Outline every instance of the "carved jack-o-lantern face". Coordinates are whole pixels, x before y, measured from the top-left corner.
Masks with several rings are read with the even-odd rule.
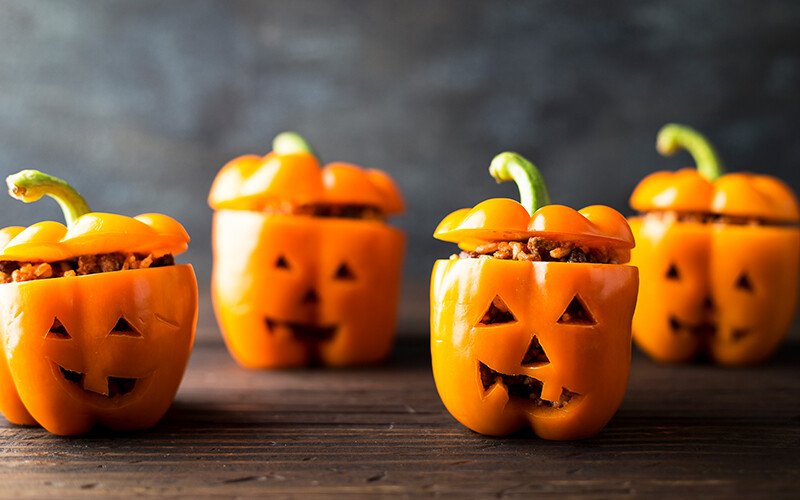
[[[456,419],[474,431],[491,435],[506,435],[525,428],[546,439],[579,439],[595,435],[612,417],[624,397],[630,365],[631,320],[636,301],[638,274],[636,267],[624,265],[635,242],[623,216],[609,207],[596,205],[577,210],[549,203],[544,181],[536,168],[516,153],[506,152],[494,157],[489,172],[499,181],[514,179],[520,187],[523,203],[505,199],[490,199],[447,215],[433,233],[436,238],[457,243],[463,252],[435,263],[431,285],[431,351],[434,377],[441,400]]]
[[[136,396],[135,390],[143,391],[149,382],[154,366],[153,359],[148,357],[143,340],[144,336],[125,317],[120,317],[105,337],[101,335],[95,336],[82,332],[74,338],[69,332],[69,328],[56,317],[45,337],[45,348],[42,352],[44,356],[51,364],[51,368],[66,390],[74,394],[76,398],[85,399],[92,406],[103,407],[107,405],[121,407]],[[80,352],[111,351],[123,351],[135,358],[136,364],[132,367],[106,366],[91,366],[99,363],[84,364]],[[115,372],[124,371],[126,376],[110,375]]]
[[[634,337],[638,345],[655,358],[664,361],[688,361],[702,353],[723,364],[741,364],[757,362],[769,356],[780,343],[791,323],[797,298],[797,276],[800,269],[800,233],[795,229],[779,227],[757,227],[691,222],[666,222],[658,218],[631,218],[631,228],[637,236],[637,248],[632,254],[632,264],[639,266],[643,284],[633,324]]]
[[[231,353],[240,364],[253,368],[297,367],[317,361],[334,366],[376,362],[388,355],[392,344],[405,236],[385,222],[385,218],[404,209],[400,193],[389,176],[380,171],[342,163],[332,163],[322,167],[303,139],[289,132],[275,138],[272,152],[263,157],[251,155],[236,158],[221,169],[210,192],[209,203],[214,209],[214,262],[212,293],[217,319]]]
[[[606,424],[619,406],[626,388],[630,359],[630,315],[609,310],[610,303],[632,313],[636,295],[636,268],[621,266],[536,262],[532,263],[489,259],[464,260],[437,261],[433,274],[432,291],[432,350],[434,374],[439,394],[451,414],[469,428],[485,434],[504,435],[529,426],[537,435],[550,439],[574,439],[594,435]]]
[[[119,430],[147,428],[155,424],[167,410],[176,392],[185,368],[193,340],[196,317],[196,283],[191,266],[179,265],[164,268],[126,271],[4,285],[0,287],[0,331],[5,349],[5,358],[0,369],[35,422],[56,434],[79,434],[87,431],[97,423]],[[2,408],[9,418],[22,413],[24,408]]]
[[[663,154],[670,154],[683,146],[698,160],[698,168],[656,172],[641,180],[631,197],[631,206],[646,215],[631,219],[631,228],[636,236],[637,247],[632,253],[631,263],[641,268],[642,284],[633,324],[634,339],[643,350],[656,359],[669,362],[689,361],[699,355],[708,355],[713,361],[730,365],[755,363],[766,359],[778,346],[790,327],[798,295],[798,271],[800,267],[800,210],[792,190],[780,180],[770,176],[745,173],[722,174],[722,167],[712,147],[696,132],[683,126],[667,125],[659,132],[658,147]]]
[[[83,197],[65,181],[35,170],[25,170],[6,178],[10,195],[24,202],[34,202],[46,195],[58,201],[68,225],[46,220],[27,227],[10,226],[0,230],[0,411],[11,423],[42,426],[54,434],[69,435],[85,433],[98,423],[115,431],[150,428],[164,415],[178,388],[193,344],[197,315],[197,283],[191,265],[174,265],[173,256],[187,250],[189,237],[182,225],[169,216],[153,213],[130,217],[109,213],[92,212]]]
[[[220,210],[214,215],[215,247],[213,289],[215,308],[229,348],[240,363],[250,367],[298,366],[317,360],[328,365],[346,365],[380,360],[389,352],[393,338],[399,277],[404,247],[404,237],[399,231],[379,222],[355,220],[340,220]]]

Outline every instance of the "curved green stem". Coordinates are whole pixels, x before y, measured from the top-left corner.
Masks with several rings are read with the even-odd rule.
[[[686,150],[693,156],[698,172],[709,181],[717,180],[725,171],[719,156],[706,137],[695,130],[687,126],[676,124],[666,124],[658,133],[656,146],[659,153],[665,156],[670,156],[682,149]]]
[[[299,134],[291,131],[287,131],[279,134],[273,139],[272,150],[279,155],[284,155],[302,153],[309,153],[315,156],[317,156],[306,139]]]
[[[527,211],[532,214],[541,207],[550,203],[550,197],[543,176],[536,166],[519,154],[512,152],[503,152],[494,157],[489,168],[490,174],[498,183],[513,180],[518,186],[520,193],[520,202]]]
[[[6,180],[10,196],[23,202],[28,203],[37,201],[46,195],[54,199],[61,207],[68,226],[72,225],[81,216],[91,211],[84,198],[64,180],[36,170],[24,170],[9,176]]]

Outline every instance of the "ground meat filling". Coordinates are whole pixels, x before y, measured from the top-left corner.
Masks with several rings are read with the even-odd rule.
[[[749,226],[792,226],[796,224],[755,217],[734,216],[700,212],[683,212],[664,210],[662,211],[653,211],[642,213],[646,218],[660,220],[664,222],[681,222],[686,223],[709,224],[740,225]]]
[[[111,253],[107,254],[85,255],[71,259],[47,263],[6,261],[0,261],[0,283],[22,282],[43,279],[80,276],[108,272],[171,266],[175,264],[174,256],[170,254],[159,256],[140,254]]]
[[[270,213],[288,215],[303,215],[324,218],[338,218],[351,219],[378,220],[382,221],[386,219],[386,214],[377,207],[371,205],[355,204],[327,204],[321,203],[313,204],[295,205],[288,203],[269,207],[263,211]]]
[[[616,253],[609,249],[583,246],[572,242],[551,240],[540,237],[531,237],[526,241],[491,242],[480,245],[470,252],[463,251],[459,254],[451,256],[451,259],[457,259],[478,258],[484,256],[508,260],[555,262],[618,264],[619,263]]]

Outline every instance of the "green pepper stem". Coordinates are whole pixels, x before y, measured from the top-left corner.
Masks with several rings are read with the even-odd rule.
[[[520,192],[520,202],[531,215],[541,207],[550,203],[550,197],[543,176],[535,165],[517,153],[511,152],[503,152],[494,157],[489,168],[490,175],[499,183],[514,180]]]
[[[45,173],[35,170],[24,170],[9,176],[6,180],[10,196],[25,203],[31,203],[37,201],[46,195],[52,198],[58,203],[62,210],[68,226],[72,226],[79,217],[91,211],[85,199],[65,181]]]
[[[296,132],[287,131],[279,134],[273,139],[272,150],[279,155],[285,155],[301,153],[309,153],[315,156],[317,156],[306,139]]]
[[[696,164],[696,168],[702,176],[710,181],[714,181],[725,172],[720,157],[706,137],[690,127],[673,123],[665,125],[658,133],[656,146],[659,153],[665,156],[671,156],[683,148],[691,154]]]

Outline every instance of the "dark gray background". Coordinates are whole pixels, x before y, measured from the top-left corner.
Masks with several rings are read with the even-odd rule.
[[[238,154],[267,152],[272,135],[287,128],[305,133],[325,160],[343,160],[383,168],[394,176],[407,197],[409,212],[395,222],[409,233],[401,329],[424,333],[427,316],[427,283],[432,262],[453,250],[429,236],[447,212],[495,196],[517,196],[513,186],[496,186],[485,171],[495,153],[512,148],[528,156],[542,168],[555,201],[576,207],[601,202],[627,212],[627,198],[638,180],[653,169],[680,167],[689,158],[661,159],[653,148],[656,130],[667,121],[687,122],[708,133],[732,169],[751,169],[780,176],[796,189],[800,183],[800,1],[612,1],[608,2],[416,1],[62,1],[0,0],[0,161],[3,176],[22,168],[39,168],[71,180],[97,210],[133,215],[151,210],[167,213],[182,221],[195,240],[182,260],[195,263],[204,299],[201,314],[201,335],[214,336],[207,296],[210,268],[210,212],[204,199],[218,167]],[[26,225],[45,218],[60,218],[55,203],[25,206],[9,198],[0,198],[0,225]]]

